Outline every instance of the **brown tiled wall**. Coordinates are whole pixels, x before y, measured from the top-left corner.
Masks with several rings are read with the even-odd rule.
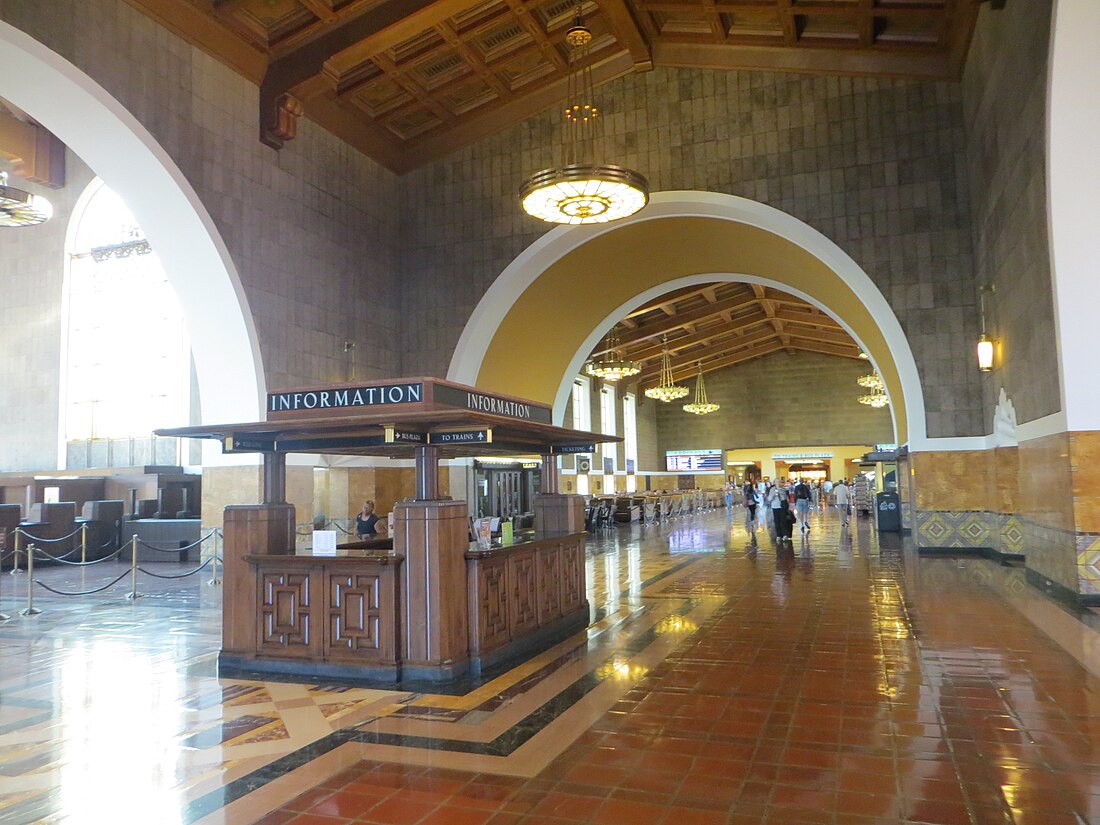
[[[245,286],[259,336],[269,387],[296,385],[364,377],[400,373],[397,220],[399,179],[306,119],[299,121],[300,135],[277,153],[257,140],[258,88],[219,62],[185,43],[121,0],[49,0],[45,2],[1,1],[0,16],[64,56],[106,88],[153,134],[195,187],[228,247]],[[47,327],[28,344],[35,353],[34,382],[49,394],[18,392],[0,381],[0,401],[8,422],[21,422],[0,437],[0,469],[53,467],[56,460],[56,422],[45,428],[42,420],[56,421],[57,335]],[[66,214],[63,208],[57,219],[23,237],[49,240],[31,259],[6,253],[0,259],[0,298],[12,291],[34,306],[25,317],[40,316],[45,305],[55,322],[59,305]],[[62,206],[75,200],[88,177],[75,164],[68,188],[50,197]],[[344,352],[344,340],[355,343],[349,354]]]
[[[656,406],[660,454],[667,450],[716,447],[726,449],[774,446],[893,443],[895,439],[889,408],[874,409],[857,403],[857,396],[866,391],[857,386],[856,378],[871,371],[866,363],[796,350],[793,355],[781,352],[705,375],[708,398],[722,405],[718,412],[701,417],[684,412],[681,407],[685,401],[667,404],[646,400]]]
[[[934,436],[978,435],[989,430],[981,411],[980,384],[970,364],[957,356],[972,349],[977,330],[960,90],[959,85],[778,74],[661,69],[616,80],[602,89],[610,156],[646,173],[654,190],[698,189],[729,193],[762,201],[809,223],[840,245],[869,273],[893,308],[909,338],[925,383],[929,433]],[[405,371],[411,374],[445,372],[460,333],[477,300],[507,264],[546,229],[518,211],[516,193],[524,176],[552,161],[547,149],[561,139],[555,115],[548,112],[406,176],[403,238],[409,249],[403,265],[409,288],[403,292]]]
[[[967,137],[966,163],[972,196],[976,283],[994,283],[996,292],[987,297],[988,329],[999,345],[996,368],[985,380],[985,420],[990,421],[999,388],[1004,386],[1020,421],[1027,421],[1059,411],[1059,375],[1054,330],[1046,206],[1045,149],[1047,72],[1051,11],[1050,0],[1010,3],[998,11],[983,3],[968,57],[962,85]]]

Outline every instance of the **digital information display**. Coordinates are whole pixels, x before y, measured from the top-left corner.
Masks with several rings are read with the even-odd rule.
[[[718,471],[723,471],[723,453],[719,450],[686,450],[682,451],[666,451],[666,471],[673,472]]]

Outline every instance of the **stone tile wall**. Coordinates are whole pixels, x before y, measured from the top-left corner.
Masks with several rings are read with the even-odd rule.
[[[70,151],[66,156],[67,186],[55,191],[13,177],[11,184],[48,197],[55,210],[54,218],[38,226],[3,230],[3,253],[0,257],[0,307],[4,311],[0,325],[0,407],[3,423],[0,427],[0,472],[57,468],[59,407],[58,384],[60,373],[62,320],[60,309],[65,271],[64,246],[73,205],[95,174]]]
[[[700,417],[684,412],[681,407],[692,397],[668,405],[647,399],[645,403],[656,407],[659,456],[668,450],[715,448],[730,449],[792,445],[893,443],[894,433],[889,408],[876,409],[857,403],[857,396],[867,391],[857,385],[856,378],[871,371],[865,362],[796,350],[793,355],[780,352],[704,375],[709,399],[721,405],[719,412]],[[694,381],[682,382],[694,388]]]
[[[1030,0],[995,10],[983,4],[961,83],[967,135],[966,163],[971,192],[976,283],[994,283],[996,292],[986,296],[988,330],[998,344],[995,370],[984,379],[985,421],[991,420],[999,388],[1004,387],[1022,423],[1060,410],[1059,369],[1055,339],[1047,218],[1045,160],[1047,68],[1052,3],[1048,0]]]
[[[92,76],[147,127],[187,176],[211,214],[240,272],[255,320],[270,388],[400,373],[398,245],[398,178],[304,118],[297,138],[278,153],[257,140],[258,88],[224,65],[185,43],[121,0],[0,0],[0,18],[27,32]],[[57,341],[35,341],[33,384],[46,392],[2,396],[13,420],[28,422],[26,427],[9,428],[6,438],[26,445],[10,452],[0,443],[0,469],[56,466],[56,423],[49,434],[37,425],[44,415],[57,416],[41,407],[45,397],[56,407],[57,367]],[[31,261],[24,255],[0,257],[0,294],[24,293],[28,317],[58,312],[66,215],[62,212],[37,235],[48,240]],[[78,197],[82,178],[78,174],[54,202]],[[355,345],[345,353],[345,340]]]
[[[867,272],[893,307],[911,343],[925,384],[929,433],[934,436],[979,435],[989,430],[981,410],[981,386],[970,363],[958,355],[971,350],[978,335],[960,85],[779,74],[662,69],[617,80],[601,89],[610,157],[645,172],[654,190],[697,189],[731,193],[762,201],[809,223],[843,247]],[[561,139],[555,113],[545,113],[404,177],[403,268],[408,287],[403,293],[405,372],[433,374],[445,372],[457,339],[477,300],[507,264],[546,229],[520,213],[515,195],[524,176],[554,160],[548,150]]]

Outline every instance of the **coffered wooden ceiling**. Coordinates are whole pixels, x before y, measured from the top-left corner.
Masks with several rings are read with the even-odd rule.
[[[577,0],[126,0],[189,40],[261,85],[260,139],[276,148],[295,136],[297,118],[304,114],[390,168],[404,172],[543,110],[563,98],[568,51],[563,41]],[[950,78],[959,74],[981,0],[581,0],[582,11],[594,34],[590,59],[596,83],[657,66],[748,69],[921,78]]]
[[[695,376],[699,362],[706,373],[774,353],[804,351],[859,360],[860,347],[838,323],[822,311],[795,296],[764,286],[739,283],[724,283],[691,287],[667,294],[632,312],[617,325],[620,354],[642,364],[643,370],[635,379],[642,389],[658,384],[663,340],[666,335],[675,379],[682,383]],[[607,351],[605,341],[592,352],[596,356]]]

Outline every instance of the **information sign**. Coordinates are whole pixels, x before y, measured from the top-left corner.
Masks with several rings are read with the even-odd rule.
[[[591,444],[567,445],[551,445],[551,454],[559,454],[563,455],[578,454],[590,454],[595,452],[595,443]]]
[[[723,470],[723,455],[721,451],[668,451],[666,455],[666,470],[670,472],[681,472]]]
[[[337,531],[315,530],[312,535],[312,553],[316,556],[335,556],[337,553]]]
[[[393,427],[387,427],[385,437],[386,443],[403,443],[428,444],[428,437],[426,433],[418,431],[406,430]]]
[[[492,429],[481,429],[476,430],[449,432],[434,432],[429,434],[429,444],[465,444],[492,443]]]

